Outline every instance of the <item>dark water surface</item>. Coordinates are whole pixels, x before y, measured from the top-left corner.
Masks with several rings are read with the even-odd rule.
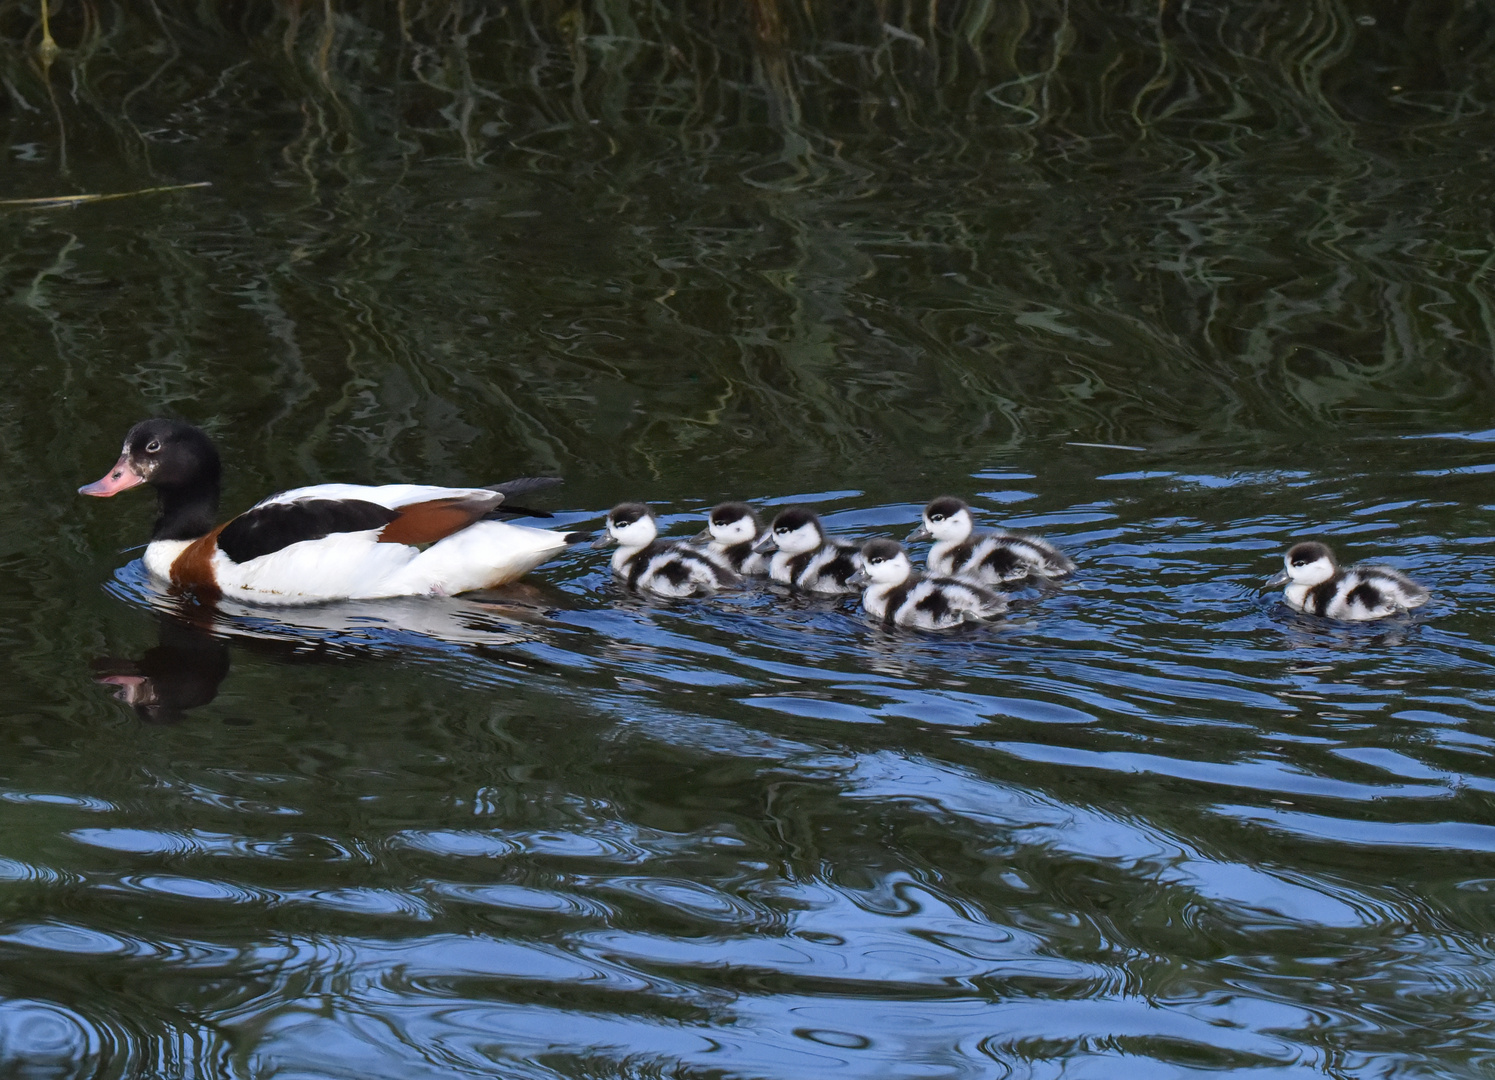
[[[105,1077],[1484,1077],[1495,1069],[1495,408],[1491,223],[1492,18],[1482,6],[1365,2],[779,5],[772,3],[82,5],[68,0],[51,20],[61,54],[44,68],[34,5],[0,2],[7,199],[212,184],[68,208],[0,207],[4,395],[0,402],[0,994],[0,1077]],[[856,605],[756,589],[710,601],[652,604],[620,593],[599,554],[578,549],[494,594],[274,612],[201,608],[160,591],[122,549],[146,539],[150,499],[80,500],[134,420],[164,412],[204,424],[225,449],[227,513],[277,489],[324,481],[477,483],[554,470],[568,482],[543,498],[561,526],[594,529],[612,502],[643,497],[683,536],[719,498],[813,502],[847,536],[904,535],[933,494],[966,496],[983,517],[1049,535],[1081,568],[1062,590],[1024,593],[1003,623],[947,635],[892,634],[865,623]],[[1307,535],[1412,570],[1436,595],[1415,618],[1340,627],[1293,615],[1259,588],[1289,541]]]

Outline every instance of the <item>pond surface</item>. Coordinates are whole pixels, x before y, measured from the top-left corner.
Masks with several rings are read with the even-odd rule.
[[[1489,14],[1414,3],[892,5],[836,14],[817,6],[616,3],[581,5],[270,5],[57,6],[57,59],[41,64],[34,7],[0,2],[9,199],[199,186],[69,207],[0,206],[4,395],[0,402],[0,821],[0,1075],[26,1077],[1484,1077],[1495,1064],[1495,498]],[[839,534],[903,537],[935,494],[966,497],[982,519],[1047,535],[1080,566],[1061,589],[1018,591],[1008,619],[950,634],[887,632],[855,604],[756,587],[708,601],[646,602],[614,585],[603,553],[574,548],[512,587],[466,597],[263,611],[167,595],[134,562],[152,517],[148,496],[81,500],[135,420],[163,413],[202,423],[226,454],[225,513],[277,490],[323,481],[477,483],[551,472],[567,483],[537,498],[562,528],[595,529],[612,503],[643,498],[683,537],[719,499],[812,503]],[[1416,616],[1347,627],[1292,614],[1260,586],[1303,536],[1411,571],[1435,596]]]

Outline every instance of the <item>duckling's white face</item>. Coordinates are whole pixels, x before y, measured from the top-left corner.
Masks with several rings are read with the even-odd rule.
[[[726,546],[730,546],[752,541],[757,534],[753,520],[749,517],[745,516],[727,523],[710,522],[708,526],[713,541]]]
[[[1301,562],[1293,562],[1291,551],[1284,559],[1286,577],[1291,583],[1311,587],[1326,581],[1333,577],[1337,570],[1331,556],[1322,555],[1309,561]]]
[[[974,524],[969,508],[962,508],[948,515],[937,514],[931,515],[927,510],[923,518],[925,527],[937,543],[959,543],[968,538],[973,530]]]
[[[621,546],[627,548],[640,548],[646,546],[656,538],[658,533],[656,521],[652,515],[644,514],[636,519],[623,524],[609,518],[607,525],[608,534]]]
[[[772,533],[774,542],[781,551],[791,555],[812,551],[822,544],[824,537],[814,521],[808,521],[796,528],[791,529],[783,526],[776,526]]]
[[[883,558],[864,556],[863,570],[874,585],[895,586],[904,582],[912,571],[912,566],[906,553],[900,550],[895,556]]]

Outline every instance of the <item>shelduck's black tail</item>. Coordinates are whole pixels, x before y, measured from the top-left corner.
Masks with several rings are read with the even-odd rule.
[[[488,519],[496,519],[524,517],[551,518],[552,513],[509,503],[510,498],[551,487],[559,484],[563,481],[558,477],[521,477],[495,484],[485,485],[486,489],[496,492],[502,497],[502,501],[484,517]]]
[[[558,485],[563,481],[560,477],[521,477],[495,484],[485,485],[486,489],[494,491],[503,495],[505,499]]]

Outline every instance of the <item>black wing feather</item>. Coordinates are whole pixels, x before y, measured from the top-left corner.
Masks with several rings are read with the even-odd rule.
[[[951,605],[948,597],[943,589],[936,587],[917,602],[916,607],[927,613],[936,624],[950,617]]]
[[[507,498],[555,486],[563,481],[558,477],[522,477],[490,485],[486,485],[486,489],[500,493]]]
[[[1339,583],[1340,575],[1336,575],[1328,580],[1312,587],[1305,596],[1305,608],[1315,614],[1325,616]]]
[[[518,506],[501,505],[485,515],[484,520],[500,520],[510,517],[523,517],[552,518],[554,515],[546,511]]]
[[[252,509],[229,522],[217,536],[217,546],[232,561],[240,564],[275,552],[297,542],[319,539],[335,533],[364,531],[383,527],[400,516],[400,511],[362,500],[305,499],[286,503],[273,503]]]
[[[821,573],[830,575],[838,584],[845,585],[848,579],[859,569],[859,549],[838,546],[836,556],[821,568]]]

